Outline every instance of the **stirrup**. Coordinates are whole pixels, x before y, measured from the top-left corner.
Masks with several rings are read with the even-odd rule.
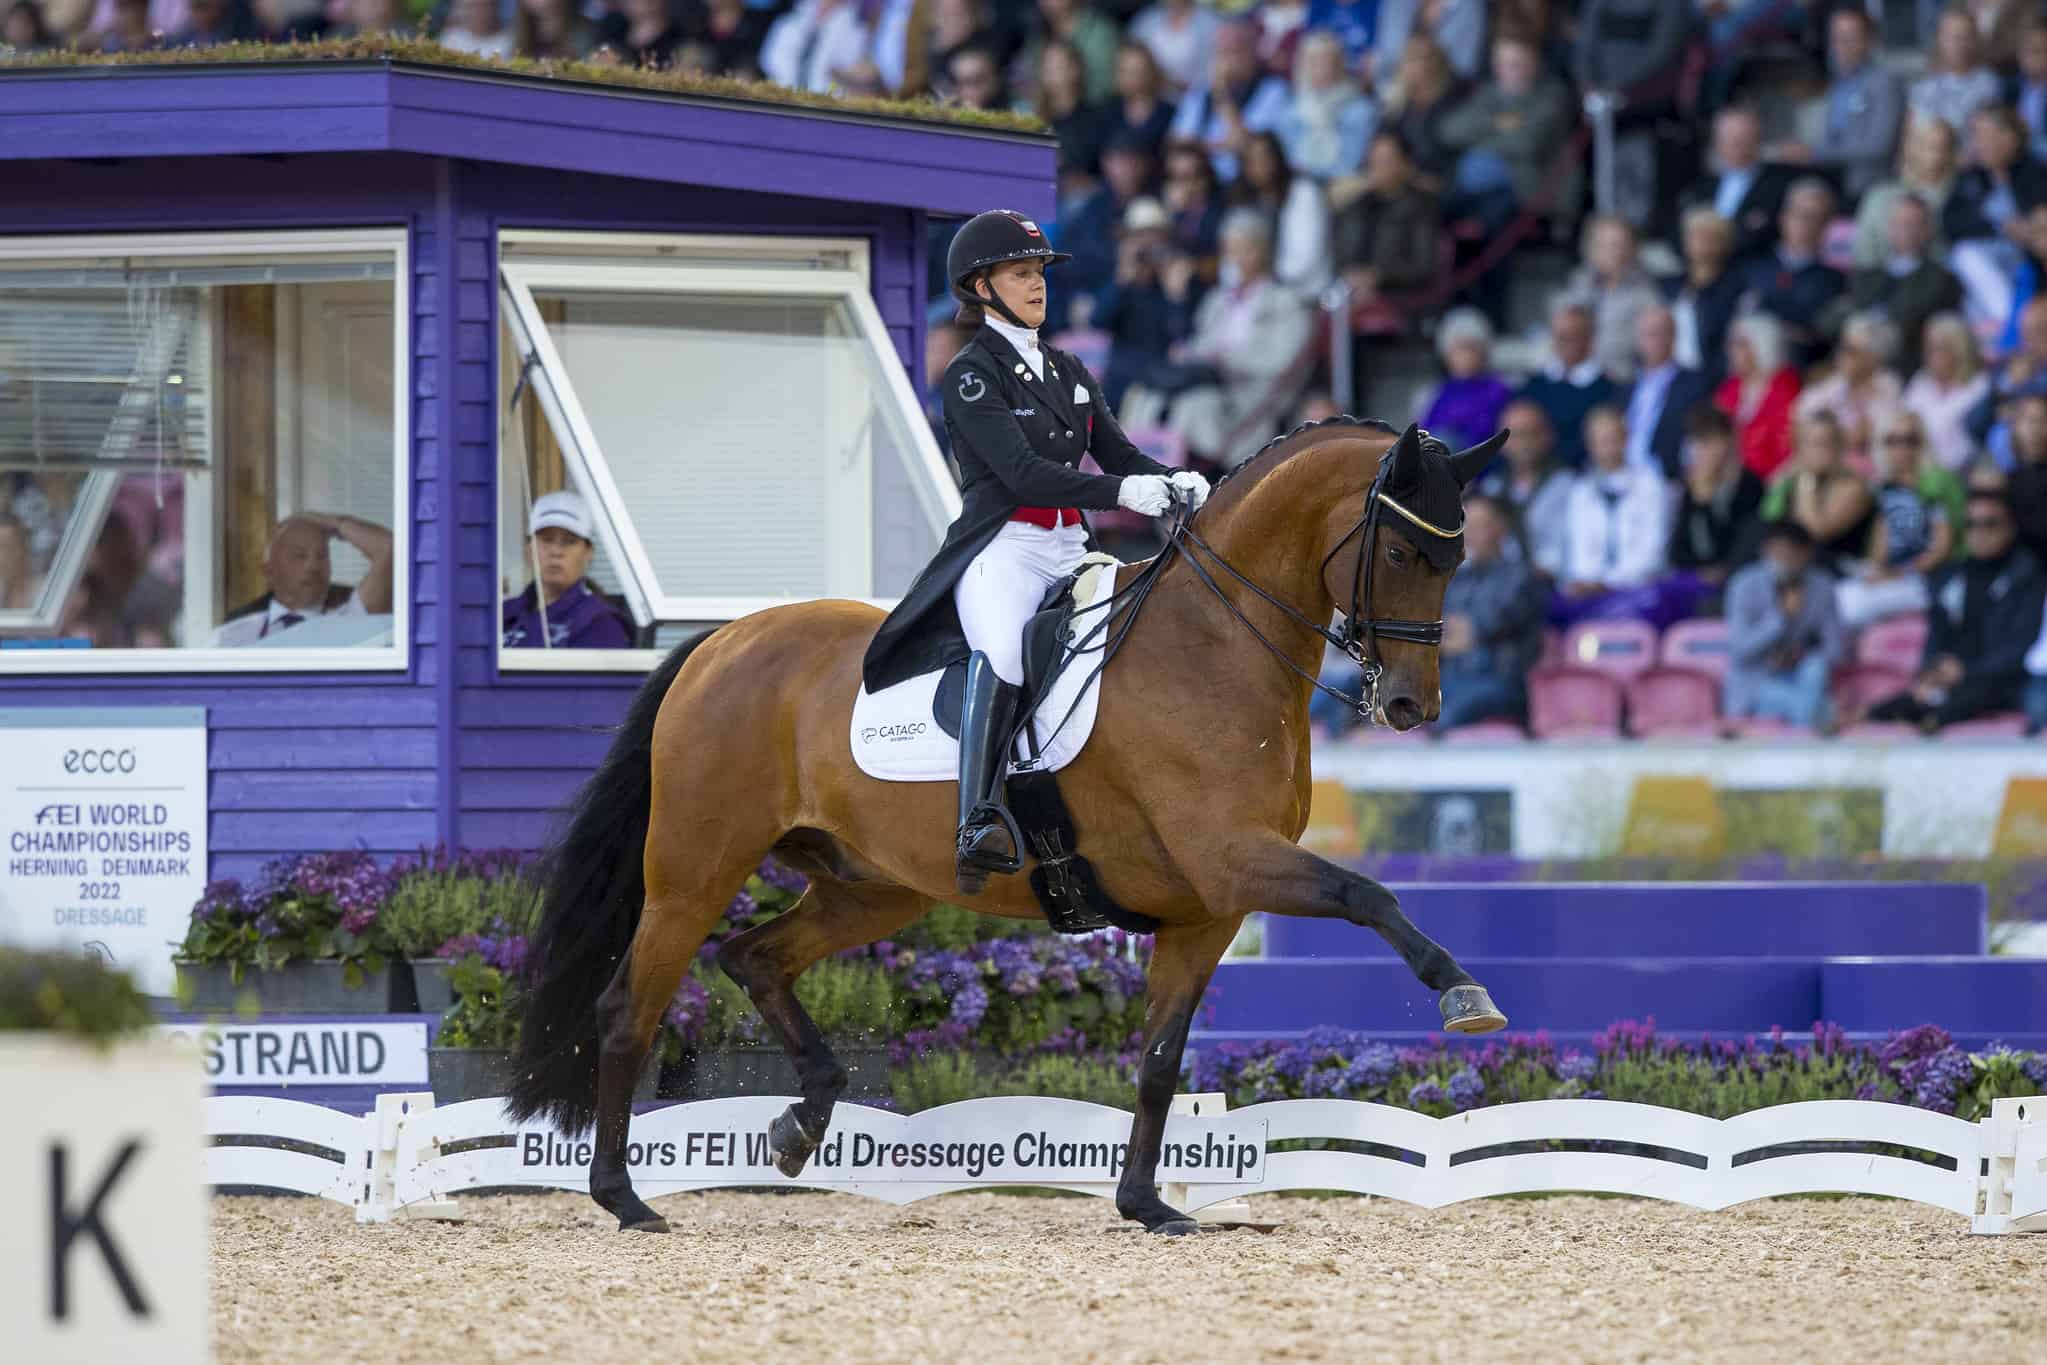
[[[1019,826],[1006,807],[991,801],[984,801],[976,806],[958,832],[956,851],[960,868],[1010,875],[1021,870],[1024,843]],[[1008,837],[1011,852],[1005,854],[982,848],[970,846],[970,841],[998,831]]]

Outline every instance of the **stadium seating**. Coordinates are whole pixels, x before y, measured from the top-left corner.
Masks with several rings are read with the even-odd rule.
[[[1657,659],[1657,631],[1646,623],[1629,620],[1585,622],[1571,629],[1562,641],[1565,667],[1602,673],[1623,682],[1651,667]]]
[[[1663,634],[1658,653],[1658,663],[1665,668],[1683,668],[1706,674],[1717,680],[1723,679],[1729,665],[1728,636],[1725,622],[1717,619],[1701,619],[1676,623]]]
[[[1917,674],[1928,631],[1926,619],[1919,614],[1892,618],[1873,624],[1863,630],[1857,642],[1856,659],[1858,663],[1880,667],[1909,676]]]
[[[1624,702],[1623,686],[1612,673],[1568,666],[1534,671],[1528,682],[1530,729],[1537,738],[1610,738],[1620,736]]]
[[[1713,738],[1720,733],[1718,684],[1713,676],[1688,668],[1656,666],[1634,676],[1626,684],[1628,723],[1631,732],[1642,737],[1691,738]]]

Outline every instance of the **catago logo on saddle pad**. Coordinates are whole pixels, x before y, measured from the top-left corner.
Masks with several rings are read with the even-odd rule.
[[[904,742],[913,740],[924,734],[928,728],[927,723],[920,721],[862,727],[859,737],[863,743],[890,742]]]

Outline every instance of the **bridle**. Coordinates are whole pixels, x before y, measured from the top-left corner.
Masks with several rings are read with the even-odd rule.
[[[1452,529],[1436,526],[1392,498],[1384,489],[1394,462],[1390,449],[1380,462],[1367,495],[1363,515],[1323,558],[1318,571],[1326,574],[1330,562],[1354,539],[1360,539],[1349,607],[1337,631],[1307,617],[1295,607],[1273,595],[1237,569],[1193,530],[1193,504],[1178,496],[1163,560],[1176,550],[1197,576],[1248,631],[1293,674],[1371,720],[1377,709],[1376,688],[1385,669],[1377,651],[1380,638],[1440,648],[1444,630],[1444,620],[1423,621],[1370,616],[1369,608],[1382,510],[1393,512],[1426,534],[1448,540],[1463,534],[1463,523]],[[1362,682],[1356,696],[1325,684],[1313,673],[1303,670],[1233,602],[1196,554],[1196,550],[1245,588],[1350,657],[1362,670]]]

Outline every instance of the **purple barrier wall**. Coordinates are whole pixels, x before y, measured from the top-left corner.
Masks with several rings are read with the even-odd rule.
[[[1962,883],[1429,883],[1394,886],[1410,919],[1455,955],[1494,957],[1797,957],[1983,954],[1987,949],[1987,894],[1982,886]],[[1345,922],[1269,917],[1264,924],[1266,958],[1389,957],[1392,952],[1376,934]]]

